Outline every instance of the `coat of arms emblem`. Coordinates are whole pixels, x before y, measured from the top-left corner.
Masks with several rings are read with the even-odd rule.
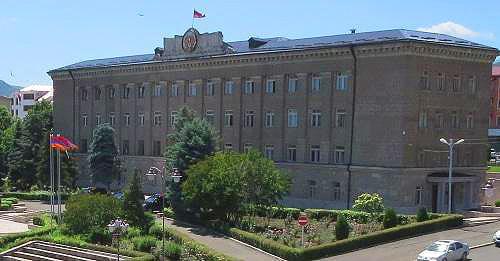
[[[182,46],[183,50],[187,52],[191,52],[194,51],[197,45],[198,37],[198,33],[196,29],[192,28],[191,28],[187,30],[183,36],[182,41]]]

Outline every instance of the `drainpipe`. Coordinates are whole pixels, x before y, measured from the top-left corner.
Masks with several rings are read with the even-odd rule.
[[[76,110],[76,101],[77,97],[76,86],[76,81],[74,77],[73,72],[70,70],[68,70],[68,72],[72,80],[74,93],[73,96],[73,126],[72,135],[73,141],[76,137],[76,117],[77,119]]]
[[[357,58],[354,50],[354,46],[352,44],[350,47],[351,54],[353,58],[353,89],[352,96],[351,121],[350,138],[349,161],[347,167],[348,176],[347,193],[347,199],[346,201],[347,209],[351,209],[351,199],[352,173],[351,166],[352,168],[353,151],[354,129],[355,110],[356,98],[356,90],[357,68]]]

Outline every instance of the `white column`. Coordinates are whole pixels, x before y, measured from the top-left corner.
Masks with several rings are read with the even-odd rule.
[[[446,183],[445,182],[442,182],[438,183],[438,204],[437,208],[438,212],[441,212],[446,211],[445,204],[445,200],[447,200],[445,197],[445,187]]]

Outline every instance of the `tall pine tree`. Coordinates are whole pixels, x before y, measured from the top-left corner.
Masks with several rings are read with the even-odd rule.
[[[105,123],[96,127],[93,133],[92,141],[90,147],[88,158],[92,179],[95,186],[98,182],[104,184],[107,191],[110,192],[111,183],[118,178],[119,178],[121,170],[121,165],[118,157],[118,152],[114,137],[115,131],[109,124]]]
[[[144,200],[144,195],[141,189],[140,176],[140,172],[136,169],[125,192],[124,197],[124,210],[126,219],[131,225],[140,227],[145,228],[147,224],[146,223],[146,218],[142,204]]]
[[[28,190],[35,182],[35,168],[33,151],[29,137],[24,128],[22,122],[16,122],[12,146],[7,158],[8,175],[14,187],[19,190]]]

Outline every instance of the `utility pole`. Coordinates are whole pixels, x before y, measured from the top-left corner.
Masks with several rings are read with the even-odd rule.
[[[449,146],[449,165],[448,186],[448,213],[451,213],[452,209],[452,178],[453,158],[453,147],[465,141],[463,140],[465,139],[460,139],[456,141],[454,139],[450,138],[448,142],[445,138],[441,138],[440,141],[441,142]]]

